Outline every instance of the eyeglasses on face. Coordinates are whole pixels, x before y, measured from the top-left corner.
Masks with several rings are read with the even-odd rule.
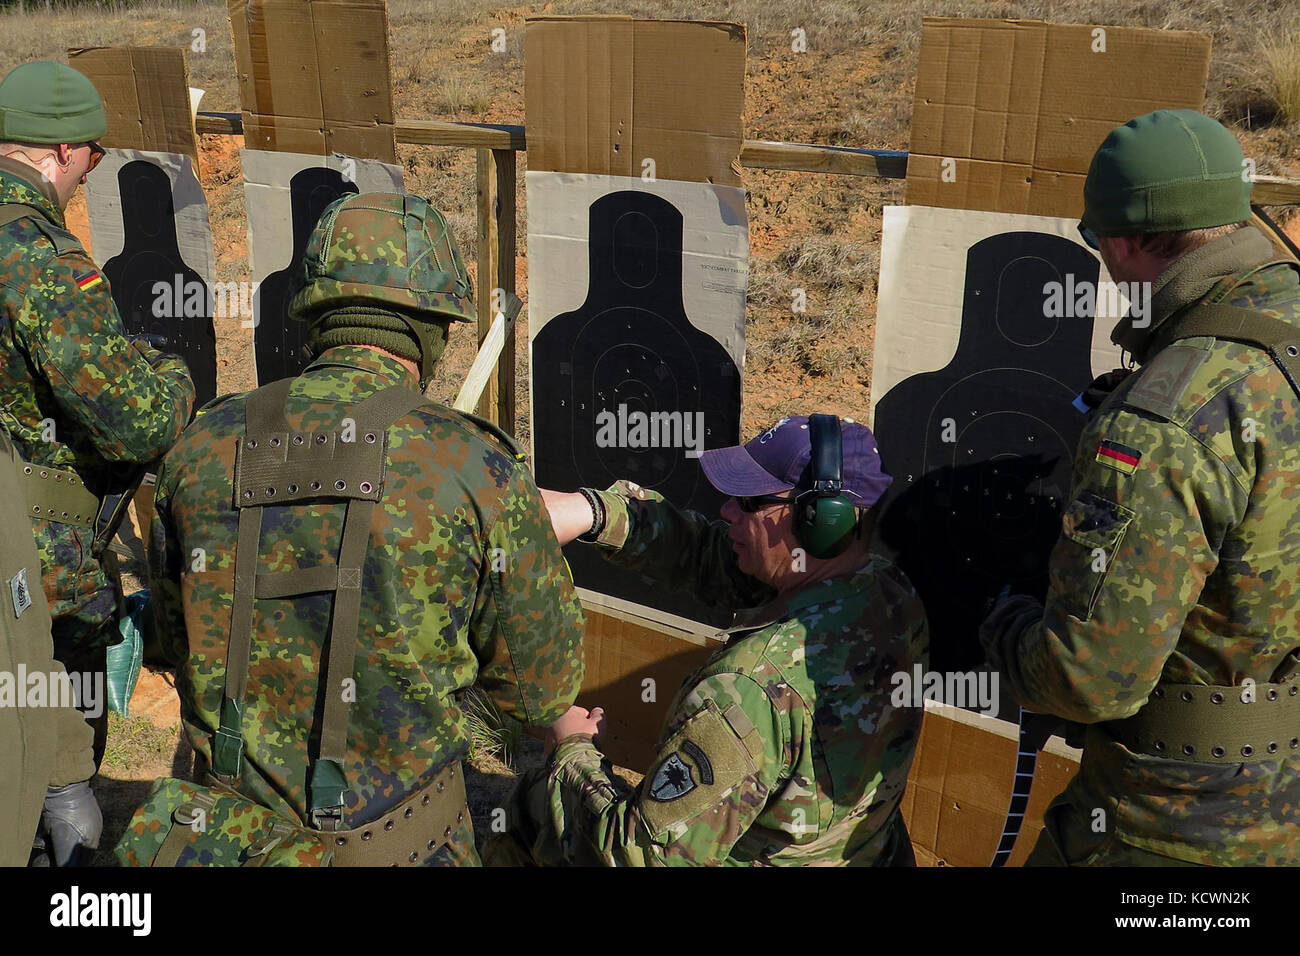
[[[106,155],[106,150],[96,142],[92,141],[85,144],[89,148],[91,152],[89,164],[87,170],[87,174],[95,169],[100,163]]]
[[[790,504],[797,500],[793,497],[787,497],[772,495],[762,495],[758,496],[737,496],[736,501],[743,512],[751,514],[757,512],[767,505],[772,504]]]

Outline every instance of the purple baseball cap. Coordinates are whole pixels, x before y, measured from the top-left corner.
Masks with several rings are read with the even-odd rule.
[[[702,453],[700,463],[708,480],[721,493],[737,497],[777,494],[799,488],[811,488],[814,478],[810,470],[811,442],[807,416],[785,417],[745,445],[707,450]],[[847,419],[841,419],[843,488],[857,507],[869,507],[881,498],[893,479],[883,471],[874,435],[867,427]]]

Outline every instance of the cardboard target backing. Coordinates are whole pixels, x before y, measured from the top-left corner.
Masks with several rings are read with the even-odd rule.
[[[693,183],[646,183],[634,178],[529,172],[530,323],[533,377],[534,454],[539,485],[569,490],[580,485],[604,488],[621,477],[657,491],[676,504],[715,517],[726,499],[709,485],[698,464],[699,450],[738,443],[748,238],[741,190]],[[654,588],[643,575],[619,569],[579,544],[565,551],[579,586],[641,605],[653,594],[657,610],[710,622],[720,617],[683,593]],[[635,431],[640,422],[649,425],[642,440]]]
[[[206,201],[189,155],[112,148],[85,184],[94,257],[106,276],[128,336],[145,333],[161,337],[163,349],[182,355],[189,367],[200,405],[215,397],[217,365],[212,291],[215,274],[215,259]]]
[[[1059,534],[1075,449],[1085,418],[1071,403],[1095,376],[1119,365],[1120,353],[1107,339],[1126,301],[1119,298],[1095,320],[1092,311],[1056,317],[1045,316],[1046,287],[1060,282],[1062,311],[1089,304],[1077,294],[1085,284],[1109,279],[1097,256],[1078,240],[1075,221],[911,206],[886,209],[873,395],[874,429],[885,468],[894,478],[878,522],[879,540],[912,580],[927,607],[931,629],[931,670],[942,672],[975,670],[984,660],[976,632],[988,605],[1002,590],[1044,596],[1048,555]]]
[[[308,362],[302,352],[307,327],[287,319],[287,305],[299,280],[307,241],[324,208],[345,193],[400,192],[404,191],[401,168],[376,161],[334,155],[325,157],[293,153],[241,150],[249,231],[249,265],[256,291],[253,297],[254,346],[258,385],[300,374]]]
[[[745,28],[732,22],[654,21],[604,16],[529,18],[526,37],[526,111],[529,134],[528,209],[529,306],[535,471],[539,485],[564,490],[627,479],[659,492],[676,505],[716,518],[724,499],[705,480],[697,458],[702,450],[738,443],[748,251],[747,223],[739,173],[745,60]],[[606,561],[591,548],[575,543],[565,552],[585,602],[671,629],[727,624],[731,615]]]

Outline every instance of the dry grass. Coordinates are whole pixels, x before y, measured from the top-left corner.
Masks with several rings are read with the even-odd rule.
[[[1275,33],[1264,37],[1261,43],[1261,59],[1267,74],[1271,93],[1281,113],[1290,124],[1300,122],[1300,29],[1293,24],[1288,24]]]

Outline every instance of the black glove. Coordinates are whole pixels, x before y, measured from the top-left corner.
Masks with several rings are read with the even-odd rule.
[[[1021,594],[1002,597],[986,616],[979,629],[979,637],[986,654],[991,662],[1000,667],[1000,659],[995,650],[995,645],[1002,634],[1010,630],[1017,632],[1043,615],[1043,606],[1036,598]]]
[[[102,813],[88,780],[64,786],[48,788],[40,821],[40,828],[45,838],[46,853],[52,865],[61,867],[83,865],[90,856],[89,851],[98,847],[103,825]]]

